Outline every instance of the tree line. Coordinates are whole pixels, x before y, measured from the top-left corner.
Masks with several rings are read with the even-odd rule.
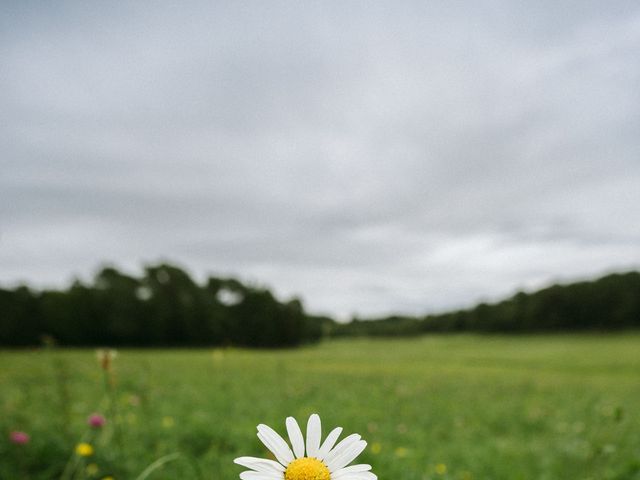
[[[112,267],[104,268],[87,284],[77,280],[66,290],[37,290],[22,286],[12,289],[0,289],[0,346],[32,346],[51,341],[70,346],[211,346],[288,347],[317,341],[323,337],[360,336],[411,336],[432,333],[458,332],[515,333],[568,331],[604,331],[640,328],[640,272],[633,272],[608,275],[597,280],[551,286],[532,293],[520,292],[505,300],[491,304],[481,303],[472,308],[420,317],[410,316],[393,316],[377,319],[355,319],[343,325],[328,317],[318,317],[306,313],[300,300],[279,301],[268,289],[244,284],[238,280],[209,277],[202,285],[195,282],[186,272],[175,266],[161,264],[146,267],[139,277],[127,275]]]
[[[472,308],[421,317],[405,316],[392,316],[380,319],[356,320],[346,324],[333,326],[333,336],[408,336],[440,332],[523,333],[574,331],[607,331],[640,328],[640,271],[607,275],[594,281],[585,281],[564,285],[555,285],[530,293],[520,292],[505,300],[494,303],[480,303]]]
[[[90,283],[74,282],[68,289],[39,291],[23,286],[13,289],[0,289],[0,346],[29,346],[51,341],[70,346],[110,345],[115,346],[199,346],[232,345],[259,347],[286,347],[316,341],[320,338],[324,320],[306,314],[298,298],[282,303],[267,289],[246,285],[234,279],[208,278],[203,285],[197,284],[186,272],[175,266],[162,264],[146,267],[141,277],[127,275],[111,267],[102,269]]]

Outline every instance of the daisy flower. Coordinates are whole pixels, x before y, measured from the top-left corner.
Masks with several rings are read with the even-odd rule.
[[[316,413],[309,417],[306,433],[306,441],[296,420],[292,417],[286,418],[286,427],[291,446],[273,429],[263,424],[257,425],[258,437],[268,450],[272,452],[277,461],[252,457],[241,457],[234,459],[235,463],[251,470],[240,473],[241,480],[377,480],[377,476],[371,472],[371,465],[363,464],[347,466],[363,451],[367,444],[358,434],[351,434],[336,444],[342,430],[341,426],[333,429],[321,444],[321,420]]]

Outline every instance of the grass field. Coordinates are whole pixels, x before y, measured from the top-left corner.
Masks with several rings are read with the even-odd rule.
[[[640,334],[606,336],[538,336],[514,337],[443,336],[404,340],[354,340],[336,341],[296,350],[270,351],[222,350],[166,351],[121,350],[114,363],[113,404],[108,401],[103,374],[92,350],[15,352],[0,352],[0,479],[58,479],[70,458],[78,478],[98,479],[111,474],[115,479],[132,480],[154,460],[177,451],[184,454],[151,474],[148,479],[234,479],[242,469],[231,462],[236,455],[266,455],[255,435],[255,424],[267,423],[284,435],[284,417],[294,415],[303,423],[312,411],[321,414],[325,433],[336,424],[345,427],[345,434],[359,432],[370,443],[360,460],[372,464],[380,479],[416,480],[437,479],[537,480],[640,479]],[[101,430],[89,430],[85,418],[95,410],[107,416],[108,424]],[[94,445],[95,453],[87,458],[73,456],[73,448],[82,439]],[[7,439],[11,430],[27,431],[32,439],[25,445],[14,445]]]

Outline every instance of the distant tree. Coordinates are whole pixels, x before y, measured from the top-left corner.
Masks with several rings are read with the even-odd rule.
[[[640,272],[609,275],[593,281],[575,283],[567,285],[554,285],[532,293],[517,292],[513,297],[493,304],[481,303],[470,309],[425,316],[421,319],[393,316],[380,319],[362,320],[355,319],[348,324],[336,326],[332,331],[332,336],[349,335],[385,336],[414,335],[422,333],[463,331],[508,333],[589,330],[616,330],[626,328],[640,328]]]
[[[238,280],[211,277],[202,285],[197,284],[184,270],[168,264],[146,266],[141,278],[127,275],[112,267],[103,268],[88,285],[76,280],[68,289],[36,291],[23,286],[12,289],[0,289],[0,345],[22,346],[37,345],[43,336],[51,336],[64,345],[204,346],[225,345],[264,347],[287,347],[315,341],[327,336],[411,336],[426,333],[467,331],[513,333],[552,331],[598,330],[603,331],[640,327],[640,272],[609,275],[593,281],[551,286],[532,293],[520,292],[500,302],[479,304],[473,308],[422,317],[398,316],[367,320],[355,318],[349,323],[339,324],[328,317],[308,316],[298,298],[281,303],[268,289],[244,284]]]
[[[299,299],[279,302],[268,289],[248,286],[234,279],[209,278],[203,286],[198,285],[183,269],[167,264],[146,266],[143,276],[139,278],[123,274],[113,267],[102,268],[88,286],[76,280],[67,290],[49,290],[34,292],[25,287],[10,290],[0,289],[0,345],[26,346],[38,344],[42,335],[51,335],[62,345],[206,346],[227,345],[266,347],[292,346],[321,339],[321,331],[315,318],[308,318]]]
[[[42,318],[37,298],[33,292],[24,285],[13,290],[0,289],[0,345],[5,345],[24,346],[36,344],[39,340],[40,333],[42,329]]]

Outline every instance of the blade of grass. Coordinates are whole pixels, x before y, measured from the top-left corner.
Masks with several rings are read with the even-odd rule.
[[[179,453],[172,453],[174,454],[169,454],[162,457],[150,464],[135,480],[144,480],[154,471],[160,468],[165,464],[178,459],[182,455]]]

